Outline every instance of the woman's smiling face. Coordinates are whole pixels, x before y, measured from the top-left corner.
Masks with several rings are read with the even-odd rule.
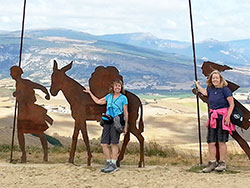
[[[215,73],[215,74],[212,75],[212,84],[215,86],[213,87],[218,87],[219,86],[221,82],[220,75]]]
[[[119,83],[114,83],[113,89],[115,93],[120,93],[122,88],[121,84]]]

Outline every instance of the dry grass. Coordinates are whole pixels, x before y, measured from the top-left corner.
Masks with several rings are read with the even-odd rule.
[[[179,166],[181,165],[190,166],[195,165],[189,170],[194,171],[199,171],[200,167],[194,166],[199,163],[199,157],[190,152],[185,152],[177,151],[173,145],[166,146],[162,146],[153,141],[149,143],[145,143],[144,151],[145,157],[145,164],[150,166],[151,165],[162,165],[160,166],[169,165]],[[67,163],[68,161],[70,149],[69,147],[63,147],[53,146],[49,148],[49,161],[48,163],[52,164],[63,163]],[[249,169],[249,160],[245,154],[235,154],[229,153],[227,162],[230,166],[231,170],[236,169],[246,170]],[[124,159],[121,163],[123,165],[137,165],[139,161],[139,144],[134,142],[128,144]],[[105,159],[101,149],[99,139],[91,140],[92,155],[93,153],[92,163],[102,164]],[[28,163],[41,163],[43,154],[42,149],[38,147],[29,146],[26,148],[27,154]],[[77,147],[77,150],[75,156],[75,164],[78,165],[87,164],[87,157],[86,148],[81,145]],[[8,162],[10,155],[10,145],[0,145],[0,160]],[[15,145],[13,155],[13,163],[19,163],[21,154],[19,147]],[[203,163],[206,163],[207,156],[203,156]]]

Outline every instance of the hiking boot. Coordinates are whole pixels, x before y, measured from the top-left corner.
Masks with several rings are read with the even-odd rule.
[[[202,171],[204,173],[208,173],[212,171],[216,168],[216,160],[215,162],[209,161],[207,165]]]
[[[103,172],[105,173],[109,173],[114,172],[120,169],[115,165],[117,164],[111,163],[110,164],[107,168],[105,168]]]
[[[226,170],[226,163],[223,161],[219,161],[219,164],[218,165],[215,169],[215,171],[220,172],[222,172]]]
[[[109,165],[113,162],[106,162],[106,164],[101,170],[101,172],[104,172],[105,169],[109,167]]]

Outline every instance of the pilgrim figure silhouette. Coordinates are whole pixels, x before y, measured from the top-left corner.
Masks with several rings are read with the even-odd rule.
[[[34,89],[39,89],[46,94],[45,98],[48,100],[50,99],[50,95],[45,87],[39,84],[33,82],[27,79],[24,79],[20,76],[23,74],[23,70],[18,66],[13,66],[10,70],[10,74],[12,78],[16,81],[16,90],[13,95],[16,99],[18,105],[17,126],[17,130],[18,140],[22,154],[21,158],[21,162],[26,162],[26,158],[25,143],[24,133],[28,133],[35,134],[40,138],[44,153],[43,161],[48,161],[48,146],[46,138],[43,132],[48,129],[47,122],[52,125],[53,119],[47,115],[47,110],[39,105],[35,104],[36,100],[35,93]]]

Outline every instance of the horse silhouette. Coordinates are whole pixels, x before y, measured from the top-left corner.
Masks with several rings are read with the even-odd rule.
[[[60,90],[62,91],[71,108],[71,115],[75,121],[74,132],[72,138],[72,142],[69,160],[69,162],[73,163],[74,159],[79,131],[81,131],[86,147],[88,156],[87,161],[87,165],[90,166],[92,156],[90,148],[89,139],[87,132],[86,120],[92,120],[101,121],[101,114],[106,111],[106,105],[99,105],[95,104],[88,93],[82,92],[85,88],[75,80],[67,76],[65,72],[71,69],[73,62],[67,65],[60,69],[58,69],[58,63],[54,60],[53,72],[51,76],[51,83],[50,92],[52,96],[56,96]],[[141,133],[142,133],[144,128],[142,104],[140,100],[137,96],[127,90],[125,95],[126,95],[128,99],[128,110],[129,116],[128,123],[129,125],[128,132],[125,136],[120,153],[118,157],[117,164],[119,166],[121,161],[124,157],[125,150],[128,143],[130,139],[130,132],[135,136],[136,136],[140,144],[140,158],[138,166],[140,167],[144,166],[144,139]],[[136,123],[139,116],[139,108],[140,110],[139,128],[137,128]],[[99,78],[100,80],[103,78]]]

